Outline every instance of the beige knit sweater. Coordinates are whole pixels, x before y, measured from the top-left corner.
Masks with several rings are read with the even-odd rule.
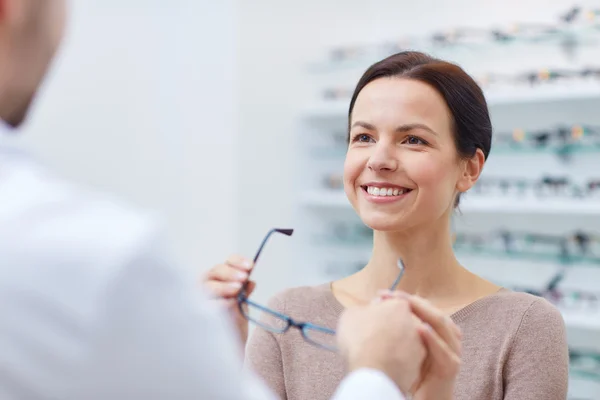
[[[559,311],[546,301],[534,296],[503,289],[497,293],[478,300],[452,315],[453,320],[461,327],[463,334],[463,361],[455,392],[455,400],[563,400],[567,399],[568,375],[568,352],[564,322]],[[283,400],[328,400],[346,373],[343,359],[335,353],[320,349],[306,343],[297,329],[292,329],[284,334],[274,334],[257,327],[250,338],[246,355],[249,364]],[[312,287],[304,287],[286,290],[272,298],[268,304],[271,308],[288,315],[297,321],[310,322],[334,329],[343,307],[332,294],[329,284]]]

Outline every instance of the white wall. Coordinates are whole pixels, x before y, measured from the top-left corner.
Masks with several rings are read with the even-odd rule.
[[[102,1],[73,1],[66,41],[25,129],[18,141],[38,154],[61,173],[80,182],[111,191],[140,206],[158,210],[166,217],[177,254],[192,268],[206,268],[234,249],[236,186],[235,137],[236,131],[235,104],[235,14],[233,1],[179,0],[161,1],[106,0]]]
[[[571,1],[561,0],[552,1],[532,0],[527,2],[459,0],[450,2],[437,0],[411,1],[387,0],[309,0],[301,2],[285,2],[273,0],[241,1],[238,36],[240,61],[240,120],[241,132],[238,159],[240,163],[239,175],[240,199],[238,206],[240,218],[239,245],[242,252],[250,256],[267,230],[272,226],[291,227],[299,222],[296,218],[298,207],[295,203],[298,193],[299,177],[304,171],[298,171],[299,144],[303,138],[299,122],[299,112],[321,82],[307,75],[306,65],[332,46],[375,42],[403,36],[419,36],[433,31],[460,26],[506,26],[514,22],[555,21],[558,15],[573,5]],[[265,252],[255,274],[259,284],[256,296],[263,301],[277,291],[301,282],[310,269],[295,261],[294,238],[283,237],[273,241]],[[501,69],[509,61],[513,67],[536,65],[535,53],[524,59],[502,59]],[[464,58],[482,61],[484,57],[476,53]],[[333,81],[339,77],[334,74],[324,79]],[[589,0],[580,5],[595,3]]]

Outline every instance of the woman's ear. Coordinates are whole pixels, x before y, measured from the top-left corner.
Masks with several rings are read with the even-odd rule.
[[[485,157],[481,149],[477,149],[475,155],[469,159],[463,161],[463,169],[459,178],[456,188],[459,192],[466,192],[473,187],[479,178],[485,163]]]

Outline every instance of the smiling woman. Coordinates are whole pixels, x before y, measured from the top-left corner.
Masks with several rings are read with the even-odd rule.
[[[568,353],[564,323],[559,312],[544,299],[499,287],[473,274],[458,262],[453,252],[450,229],[450,220],[461,194],[472,188],[479,178],[491,148],[492,128],[487,105],[483,93],[473,79],[458,66],[417,52],[403,52],[389,57],[371,66],[358,82],[349,107],[348,130],[348,149],[344,166],[344,189],[349,200],[362,221],[375,232],[371,259],[361,271],[338,281],[317,286],[288,289],[270,300],[269,309],[334,330],[343,307],[363,303],[375,297],[378,291],[389,286],[397,276],[396,260],[402,259],[406,268],[398,289],[422,297],[457,323],[463,332],[462,366],[459,372],[442,376],[430,386],[416,392],[414,399],[501,400],[562,400],[566,398],[568,375]],[[340,356],[309,345],[298,332],[276,333],[257,328],[248,345],[247,361],[284,400],[313,400],[328,399],[344,376],[345,367]]]

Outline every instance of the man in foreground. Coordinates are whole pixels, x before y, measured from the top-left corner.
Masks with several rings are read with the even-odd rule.
[[[47,171],[26,154],[4,149],[0,146],[0,351],[0,399],[243,399],[274,399],[260,381],[242,372],[240,347],[231,323],[195,284],[195,280],[176,268],[162,248],[161,230],[151,217],[118,204],[108,197],[83,191]],[[350,373],[335,395],[335,399],[400,399],[419,378],[426,352],[419,334],[419,323],[411,311],[408,301],[395,298],[348,311],[339,328],[339,342],[348,360]],[[62,39],[66,6],[64,0],[0,0],[0,131],[11,131],[22,123]]]

